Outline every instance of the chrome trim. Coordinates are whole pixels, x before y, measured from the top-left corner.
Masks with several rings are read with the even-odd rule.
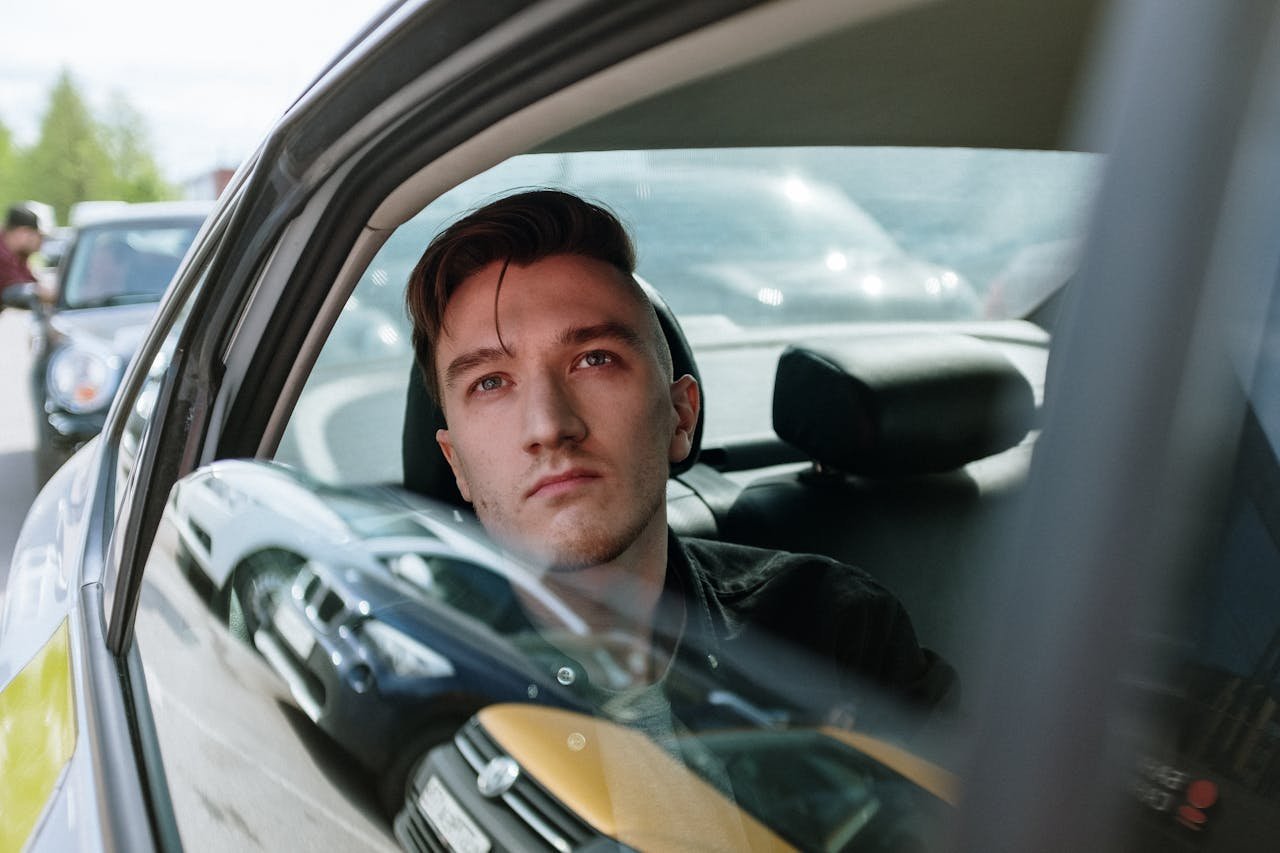
[[[569,842],[560,835],[522,800],[516,794],[508,793],[502,795],[502,799],[526,824],[554,848],[562,853],[570,853],[571,849]]]
[[[572,847],[570,843],[544,820],[517,794],[509,792],[502,795],[501,800],[538,835],[560,853],[570,853]],[[454,743],[466,762],[479,774],[489,764],[466,738],[464,729],[455,735]]]
[[[290,690],[291,694],[302,710],[313,722],[318,722],[323,710],[319,699],[314,695],[304,679],[298,675],[296,666],[273,635],[264,629],[260,629],[253,634],[253,643],[286,683]]]
[[[463,757],[477,774],[483,770],[487,763],[475,748],[466,739],[463,733],[459,732],[454,738],[455,745],[459,750]]]

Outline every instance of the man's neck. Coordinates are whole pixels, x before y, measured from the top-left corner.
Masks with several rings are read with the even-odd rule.
[[[628,550],[610,563],[569,571],[551,571],[542,577],[543,586],[583,620],[589,635],[575,639],[610,653],[639,682],[652,681],[666,666],[665,660],[656,662],[654,640],[655,613],[663,592],[667,569],[668,547],[665,512],[642,533]],[[533,598],[518,590],[517,594],[527,614],[544,628],[556,629],[563,624]]]
[[[602,634],[617,630],[648,635],[651,630],[654,612],[662,592],[667,569],[667,530],[664,512],[658,516],[623,554],[608,563],[566,572],[551,571],[543,577],[544,585],[583,618],[594,633]]]

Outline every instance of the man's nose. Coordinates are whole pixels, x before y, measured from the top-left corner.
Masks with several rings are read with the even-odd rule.
[[[563,443],[581,441],[587,435],[587,426],[569,389],[557,377],[541,377],[525,383],[524,405],[525,435],[524,447],[529,452],[560,447]]]

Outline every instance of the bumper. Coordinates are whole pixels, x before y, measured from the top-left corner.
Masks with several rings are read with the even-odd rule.
[[[46,411],[46,422],[49,428],[48,435],[53,446],[68,453],[73,452],[100,432],[105,424],[106,411],[84,414],[73,414],[60,410]]]

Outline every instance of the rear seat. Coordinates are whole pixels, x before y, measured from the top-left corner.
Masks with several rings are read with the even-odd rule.
[[[791,347],[779,359],[772,414],[777,435],[812,459],[811,467],[756,479],[739,490],[717,519],[720,538],[764,547],[825,554],[864,568],[899,596],[911,614],[922,642],[955,660],[968,599],[988,570],[983,544],[1021,486],[1029,469],[1031,442],[1026,439],[1036,420],[1036,402],[1030,382],[994,344],[960,334],[896,334],[871,336],[834,345]]]

